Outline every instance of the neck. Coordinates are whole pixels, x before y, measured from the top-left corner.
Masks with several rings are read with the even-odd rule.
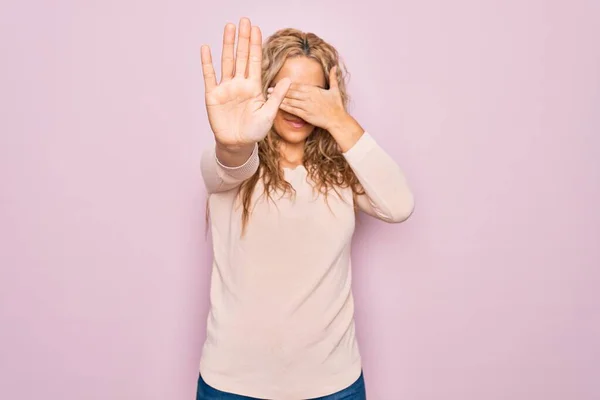
[[[282,142],[279,149],[281,156],[280,163],[281,167],[296,167],[303,164],[304,151],[305,147],[305,142],[295,143],[290,143]]]

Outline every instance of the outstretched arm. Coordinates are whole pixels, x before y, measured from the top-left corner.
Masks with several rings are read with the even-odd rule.
[[[258,167],[257,143],[265,137],[270,129],[281,102],[291,83],[289,79],[283,79],[278,82],[270,98],[266,100],[262,92],[261,70],[262,66],[262,35],[258,26],[252,26],[249,19],[242,17],[239,27],[237,49],[235,49],[236,26],[228,23],[224,28],[221,70],[221,80],[218,84],[213,64],[210,48],[204,44],[201,49],[201,57],[205,88],[205,99],[209,122],[217,145],[202,155],[202,173],[208,192],[222,191],[231,189],[250,177]]]

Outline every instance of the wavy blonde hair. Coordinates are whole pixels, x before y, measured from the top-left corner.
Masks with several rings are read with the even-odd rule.
[[[337,66],[337,80],[344,107],[347,108],[349,98],[346,89],[347,72],[335,48],[313,33],[305,33],[296,29],[286,28],[275,32],[266,41],[263,47],[263,58],[262,71],[263,93],[266,97],[267,90],[287,59],[294,57],[307,57],[315,60],[321,64],[326,78],[326,88],[329,88],[329,73],[332,67]],[[306,141],[303,162],[309,177],[315,184],[315,190],[326,197],[331,189],[337,193],[337,188],[351,188],[354,196],[364,193],[359,181],[347,162],[333,137],[324,129],[316,127]],[[275,191],[294,194],[294,188],[285,180],[283,170],[280,166],[281,155],[278,149],[282,139],[272,127],[265,139],[258,143],[258,151],[260,162],[257,172],[240,186],[239,193],[243,209],[242,216],[243,232],[250,218],[253,194],[258,182],[262,178],[265,194],[270,200]]]

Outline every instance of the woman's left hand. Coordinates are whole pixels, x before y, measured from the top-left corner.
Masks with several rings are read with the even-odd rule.
[[[347,117],[347,113],[344,107],[338,85],[336,73],[338,68],[335,66],[330,69],[330,75],[329,79],[330,85],[329,89],[324,89],[316,86],[299,84],[292,84],[279,108],[284,111],[301,118],[309,124],[328,130],[337,124],[337,122]],[[269,88],[269,94],[273,90]]]

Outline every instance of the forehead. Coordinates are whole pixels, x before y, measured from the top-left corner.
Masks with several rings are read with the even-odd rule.
[[[274,84],[281,79],[286,77],[291,79],[292,83],[320,86],[322,87],[326,84],[325,77],[321,64],[315,60],[304,56],[300,56],[298,57],[288,58],[274,79],[273,85]]]

